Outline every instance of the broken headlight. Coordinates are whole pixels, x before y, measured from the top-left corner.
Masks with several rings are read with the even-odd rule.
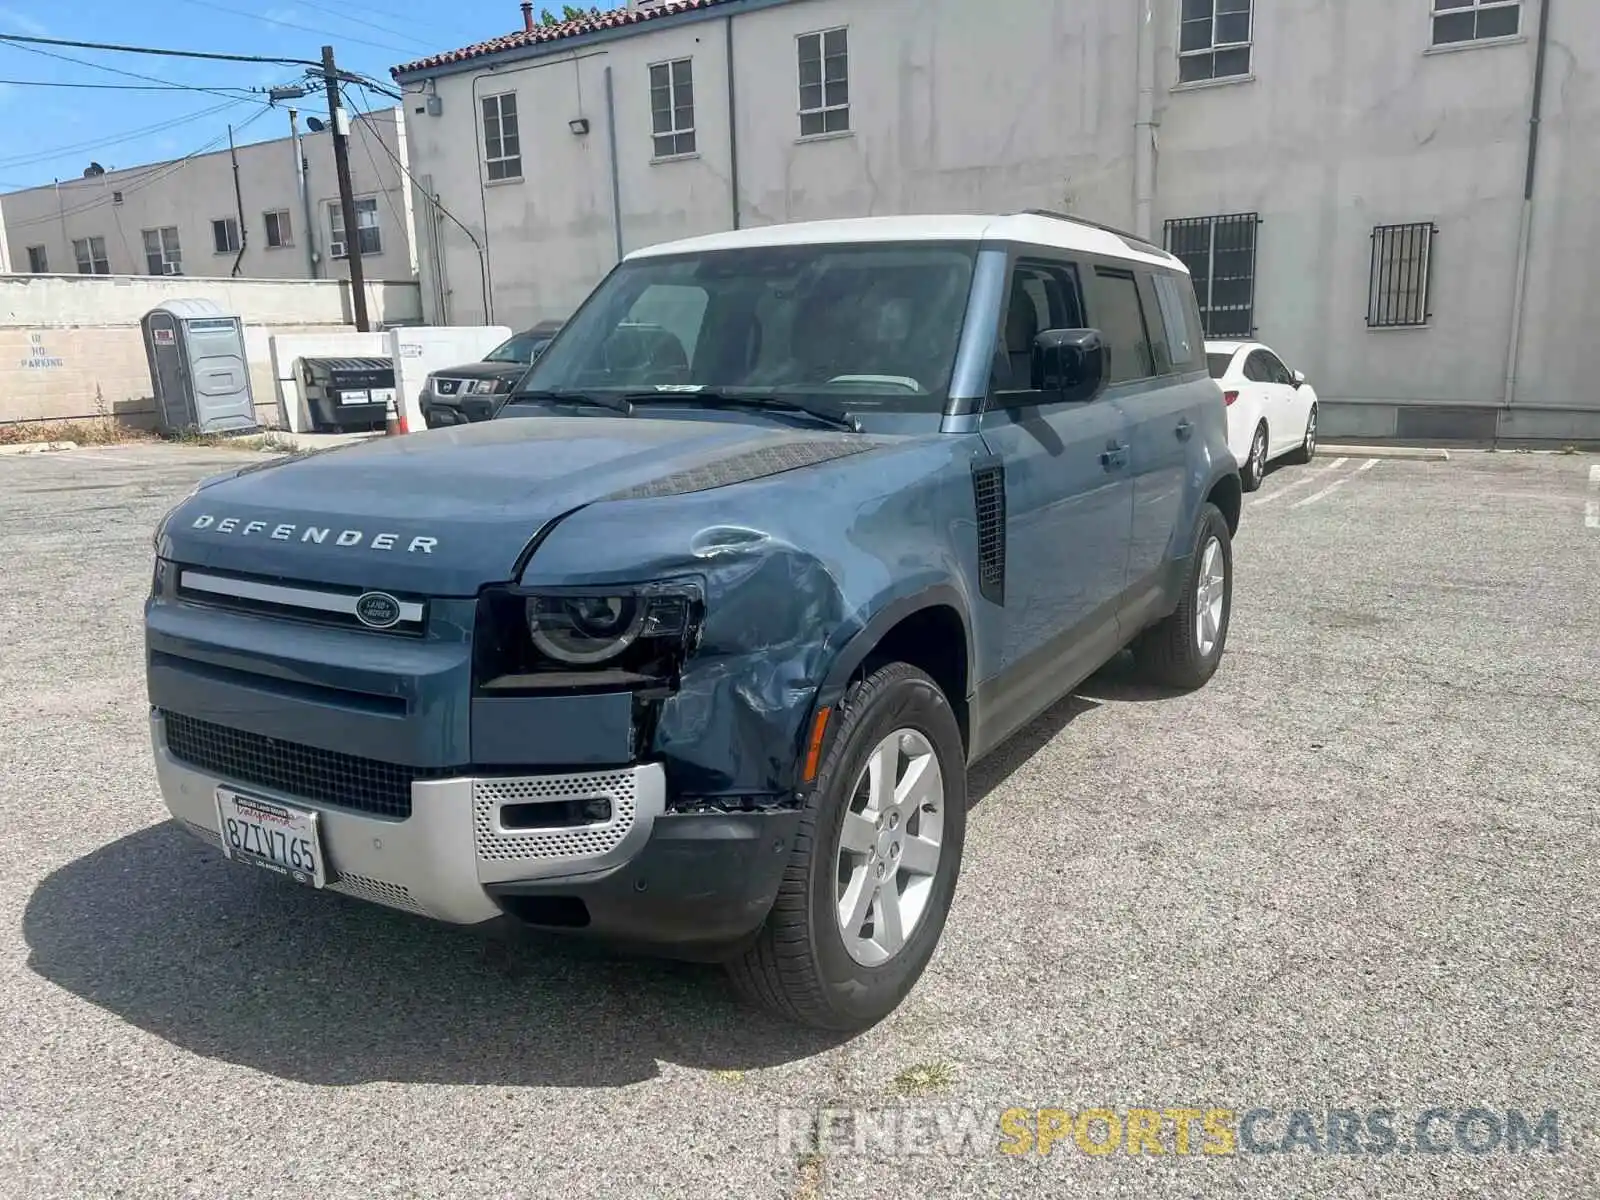
[[[603,673],[614,683],[664,682],[675,676],[684,658],[694,649],[703,608],[701,591],[697,583],[687,581],[583,588],[489,589],[480,596],[476,635],[477,677],[484,686],[533,688],[582,683]]]

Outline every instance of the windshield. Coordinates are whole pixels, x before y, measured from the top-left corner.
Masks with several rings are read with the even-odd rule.
[[[1208,370],[1212,378],[1221,379],[1227,372],[1234,356],[1232,353],[1207,353]]]
[[[860,245],[811,245],[725,250],[624,263],[607,277],[551,348],[522,379],[517,391],[564,392],[715,390],[795,399],[811,395],[853,410],[942,411],[963,322],[976,247],[880,243]]]
[[[550,340],[548,334],[538,334],[524,333],[516,335],[489,352],[482,361],[489,362],[529,364]]]

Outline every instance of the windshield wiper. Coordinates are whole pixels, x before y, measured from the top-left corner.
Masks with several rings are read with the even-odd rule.
[[[532,391],[513,392],[508,399],[508,405],[525,401],[534,402],[551,402],[582,405],[586,404],[606,408],[631,417],[634,413],[634,406],[627,396],[564,390],[536,390]]]
[[[766,394],[721,391],[710,388],[694,390],[673,390],[627,393],[624,399],[636,403],[675,402],[689,404],[702,404],[708,407],[734,408],[741,407],[767,410],[806,416],[834,427],[856,433],[862,432],[857,417],[849,413],[835,413],[811,407],[792,400]]]

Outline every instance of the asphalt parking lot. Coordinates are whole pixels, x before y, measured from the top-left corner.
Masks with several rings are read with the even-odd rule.
[[[0,459],[0,716],[0,1196],[31,1197],[752,1197],[1010,1196],[1593,1197],[1600,982],[1594,935],[1600,913],[1600,537],[1600,458],[1459,452],[1447,463],[1332,456],[1274,472],[1244,506],[1230,643],[1219,675],[1199,694],[1167,699],[1136,688],[1115,664],[979,768],[957,905],[929,974],[894,1018],[850,1041],[797,1032],[735,1007],[715,972],[534,943],[509,947],[231,866],[168,826],[148,762],[140,621],[154,522],[191,484],[239,455],[157,446]],[[1254,1139],[1278,1147],[1289,1111],[1394,1109],[1401,1139],[1424,1110],[1559,1113],[1560,1150],[1470,1152],[1438,1123],[1439,1152],[1319,1153],[1302,1139],[1283,1153],[1089,1154],[1069,1134],[1049,1153],[1005,1154],[992,1117],[964,1144],[833,1139],[822,1150],[780,1135],[817,1110],[863,1108],[959,1123],[962,1113],[1036,1108],[1273,1109]]]

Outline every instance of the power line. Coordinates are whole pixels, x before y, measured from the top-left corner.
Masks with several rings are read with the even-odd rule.
[[[23,87],[42,87],[101,90],[205,92],[210,91],[214,94],[226,93],[193,85],[175,84],[120,84],[14,79],[0,78],[0,85]],[[239,96],[242,100],[254,93],[254,89],[242,88],[233,88],[228,91],[247,94]]]
[[[489,319],[492,307],[489,293],[488,274],[484,247],[470,229],[453,214],[437,196],[415,179],[408,167],[381,138],[376,138],[378,144],[396,165],[404,177],[422,192],[430,205],[438,210],[464,232],[477,251],[480,269],[481,291],[484,306],[485,320]],[[370,112],[362,109],[351,97],[351,105],[370,117]]]
[[[340,34],[324,29],[224,5],[211,0],[183,0],[196,6],[273,25],[340,39],[402,54],[412,53],[404,47],[370,40],[347,34]],[[414,39],[407,39],[418,45],[427,45]]]
[[[0,41],[61,46],[70,48],[99,50],[216,61],[255,63],[274,65],[296,65],[321,67],[321,63],[294,58],[228,54],[79,41],[11,34],[0,34]]]
[[[189,87],[193,90],[230,98],[230,92],[199,86],[174,84],[172,81],[97,63],[31,46],[19,44],[13,41],[12,48],[40,55],[128,78],[177,87]],[[6,35],[0,35],[0,40],[6,40]],[[232,89],[236,92],[244,89]]]
[[[171,160],[148,167],[120,182],[120,187],[116,189],[126,195],[153,185],[183,170],[194,159],[218,147],[229,135],[225,132],[216,136],[179,159]],[[114,196],[102,196],[74,207],[27,220],[6,222],[9,229],[56,222],[115,202]],[[258,111],[233,129],[238,134],[273,109],[264,103]]]
[[[37,153],[0,160],[0,169],[29,165],[80,151],[104,149],[150,134],[160,132],[207,117],[248,102],[242,97],[203,110],[149,125],[76,143],[56,147]]]

